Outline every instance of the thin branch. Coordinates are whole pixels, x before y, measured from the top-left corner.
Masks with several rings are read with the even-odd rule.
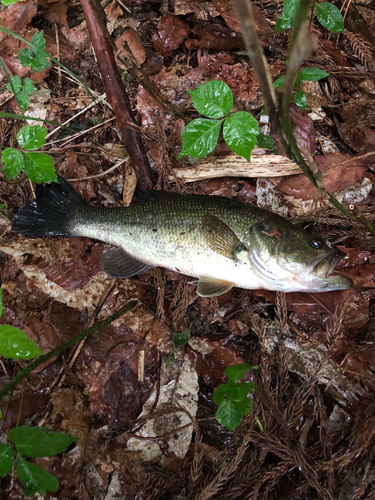
[[[0,400],[16,387],[16,385],[28,376],[35,369],[52,358],[60,354],[81,341],[83,339],[93,334],[102,328],[108,325],[132,309],[139,301],[133,300],[107,318],[97,323],[91,327],[85,330],[68,341],[52,350],[50,352],[39,357],[20,372],[8,383],[0,390]]]
[[[276,123],[273,124],[276,130],[280,128],[277,122],[277,112],[276,114],[277,104],[276,95],[274,89],[272,79],[265,56],[257,35],[253,14],[251,1],[247,0],[232,0],[237,13],[242,33],[250,58],[252,64],[254,68],[265,103],[269,115],[271,120],[276,119]]]
[[[129,156],[136,171],[138,186],[141,190],[151,190],[155,184],[154,178],[142,140],[141,136],[131,125],[134,121],[134,114],[132,110],[129,98],[123,84],[120,73],[115,60],[112,40],[105,23],[105,14],[100,4],[99,0],[81,0],[81,4],[83,8],[92,45],[94,49],[98,65],[105,87],[108,100],[111,105],[116,118],[121,138],[129,154]]]
[[[326,190],[316,178],[308,165],[305,161],[298,147],[289,115],[289,109],[293,84],[302,60],[310,50],[311,40],[304,30],[310,5],[310,0],[300,0],[296,15],[295,27],[292,35],[291,46],[291,61],[286,77],[286,83],[280,101],[282,105],[278,107],[271,77],[265,57],[257,36],[252,10],[251,0],[232,0],[237,12],[243,36],[268,111],[272,130],[279,135],[282,144],[289,158],[297,163],[315,187],[319,188],[322,195],[351,220],[360,221],[375,238],[375,229],[370,222],[361,214],[357,214],[348,209]],[[301,42],[306,47],[298,47]]]

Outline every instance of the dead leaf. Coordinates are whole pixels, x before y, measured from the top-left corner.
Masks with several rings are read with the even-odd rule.
[[[138,32],[133,29],[128,28],[123,34],[117,37],[115,42],[116,46],[120,53],[124,54],[126,57],[126,51],[123,46],[123,44],[125,41],[128,45],[131,52],[139,65],[142,65],[146,60],[146,52],[140,40]]]
[[[367,169],[360,161],[348,154],[336,153],[329,153],[325,155],[316,156],[315,160],[318,165],[319,169],[323,174],[323,183],[328,192],[332,194],[343,191],[350,186],[354,186],[363,180],[366,174]],[[288,195],[305,201],[315,199],[317,195],[317,190],[305,175],[302,174],[285,179],[277,186],[277,190]]]
[[[190,33],[190,25],[178,17],[171,14],[169,14],[158,23],[158,32],[153,34],[152,41],[155,51],[168,58],[172,53],[185,39]]]

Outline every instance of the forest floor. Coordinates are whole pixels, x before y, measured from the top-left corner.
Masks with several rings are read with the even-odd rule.
[[[352,221],[318,197],[315,187],[285,158],[286,167],[275,176],[275,155],[258,147],[254,152],[263,168],[236,159],[222,142],[209,157],[192,164],[186,158],[178,161],[184,122],[197,116],[187,92],[212,79],[225,81],[233,91],[235,110],[247,110],[258,118],[264,102],[229,0],[199,0],[106,2],[107,25],[116,46],[117,60],[135,117],[133,128],[142,134],[159,190],[224,196],[270,209],[335,243],[347,255],[337,268],[354,280],[354,289],[323,293],[282,293],[234,288],[220,297],[199,298],[191,279],[160,267],[124,280],[107,277],[99,267],[104,244],[84,238],[24,238],[11,232],[11,216],[34,196],[30,182],[21,176],[14,184],[0,180],[0,202],[5,204],[0,217],[0,284],[4,291],[2,323],[20,328],[46,353],[135,299],[135,306],[122,317],[34,371],[2,401],[1,441],[5,442],[10,429],[27,423],[80,438],[66,453],[33,460],[58,478],[60,489],[44,498],[79,500],[145,499],[360,500],[375,498],[374,241],[360,222]],[[51,124],[44,151],[53,157],[57,171],[92,205],[110,208],[130,204],[134,191],[134,169],[119,138],[113,113],[105,98],[103,82],[94,55],[80,2],[29,0],[0,9],[0,24],[28,39],[43,28],[47,50],[84,81],[99,102],[94,106],[85,88],[58,66],[36,73],[20,65],[17,54],[22,42],[0,31],[0,54],[10,75],[31,77],[37,87],[27,111],[28,115],[62,123],[71,118],[69,128],[56,131]],[[304,111],[292,104],[291,115],[297,137],[319,164],[327,190],[374,222],[375,124],[374,44],[375,6],[371,0],[335,1],[345,15],[345,32],[337,34],[324,30],[313,16],[311,27],[320,44],[304,66],[325,70],[330,76],[318,82],[303,82],[309,107]],[[243,361],[260,367],[247,373],[244,380],[257,383],[252,395],[253,410],[232,433],[215,420],[214,389],[227,380],[224,368]],[[253,7],[257,29],[274,81],[285,73],[290,31],[273,31],[282,10],[282,0],[258,0]],[[140,71],[168,99],[163,110],[130,71],[124,68],[126,41]],[[17,148],[16,135],[24,121],[1,118],[0,146]],[[23,486],[14,476],[0,478],[0,498],[23,500]],[[29,362],[0,359],[0,387],[5,384]],[[188,328],[192,334],[187,346],[177,348],[172,366],[165,361],[172,348],[172,334]],[[10,113],[20,112],[2,74],[0,111]],[[225,155],[229,161],[220,162],[220,175],[214,168]]]

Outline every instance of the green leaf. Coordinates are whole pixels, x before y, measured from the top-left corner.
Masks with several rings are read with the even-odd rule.
[[[246,383],[237,383],[232,380],[228,380],[226,392],[228,397],[231,401],[236,403],[238,402],[245,401],[250,392],[256,387],[254,383],[250,382]]]
[[[268,135],[260,133],[257,137],[257,143],[258,147],[272,151],[274,154],[278,155],[279,153],[277,149],[276,144],[273,138]]]
[[[47,60],[48,55],[45,51],[45,46],[46,42],[43,36],[43,29],[39,33],[35,33],[31,39],[31,48],[25,48],[18,52],[18,57],[20,62],[24,67],[29,66],[34,71],[39,72],[51,66]]]
[[[225,375],[230,379],[236,382],[237,381],[242,378],[247,371],[253,368],[250,364],[249,364],[245,362],[243,363],[237,364],[229,366],[224,370]]]
[[[287,29],[292,28],[294,21],[298,5],[298,0],[285,0],[284,2],[282,14],[278,19],[275,26],[275,31],[279,31]]]
[[[280,77],[273,83],[274,88],[276,89],[282,87],[283,84],[285,80],[285,75],[284,75]]]
[[[5,7],[6,7],[13,4],[17,2],[19,0],[1,0],[2,5]]]
[[[15,177],[23,170],[25,163],[23,153],[13,148],[7,148],[3,150],[2,155],[3,169],[5,173],[8,180],[9,180]]]
[[[35,91],[36,91],[36,87],[34,86],[33,81],[29,78],[28,77],[24,79],[23,84],[23,90],[27,93],[29,94]]]
[[[224,401],[227,391],[227,384],[220,384],[215,390],[213,394],[213,399],[215,403],[220,404]]]
[[[28,339],[25,333],[17,328],[9,325],[0,325],[0,355],[9,358],[17,360],[18,359],[31,359],[43,353],[43,352],[32,340]]]
[[[16,94],[17,93],[22,89],[22,82],[19,76],[17,75],[10,77],[10,81],[6,86],[7,89]]]
[[[23,113],[24,113],[26,109],[29,105],[30,103],[30,99],[27,93],[23,91],[21,91],[17,96],[17,101],[20,108]]]
[[[195,158],[204,157],[213,151],[217,143],[220,131],[221,121],[199,118],[190,122],[185,128],[181,136],[183,143],[182,151],[178,157],[178,159],[184,156],[189,155]]]
[[[34,54],[32,50],[28,48],[24,48],[18,52],[18,58],[20,62],[23,67],[27,67],[31,65],[34,59]]]
[[[166,361],[168,366],[169,367],[170,367],[174,364],[175,360],[175,353],[174,349],[172,349],[168,356]]]
[[[27,150],[36,150],[45,144],[46,140],[45,139],[47,133],[47,129],[39,125],[29,126],[31,125],[25,125],[17,134],[17,140],[20,146],[21,147]]]
[[[191,336],[191,333],[190,328],[186,328],[188,329],[184,329],[181,333],[173,333],[172,339],[173,343],[176,348],[182,346],[186,345],[189,341]]]
[[[334,4],[327,2],[318,3],[316,9],[316,15],[318,20],[323,27],[331,31],[336,32],[343,32],[345,28],[343,18],[340,11]]]
[[[18,457],[18,462],[16,471],[17,475],[25,487],[24,493],[26,497],[33,497],[37,493],[43,496],[46,495],[47,490],[54,492],[58,491],[59,485],[58,480],[54,476],[43,469],[27,461],[21,456]]]
[[[25,172],[29,179],[37,183],[45,182],[46,183],[54,182],[58,182],[57,176],[55,170],[52,158],[48,155],[43,153],[30,153],[26,152],[25,155]]]
[[[254,117],[249,113],[245,111],[241,111],[233,114],[225,120],[223,128],[223,136],[226,143],[230,149],[249,161],[251,153],[256,143],[256,138],[259,133],[259,128],[258,123]]]
[[[233,402],[226,398],[220,405],[218,409],[215,414],[217,421],[223,426],[227,428],[231,431],[240,425],[242,418],[242,413]]]
[[[305,68],[298,73],[296,79],[294,83],[294,88],[299,88],[301,84],[302,81],[317,81],[330,75],[326,72],[317,68]]]
[[[14,92],[17,101],[22,112],[24,112],[30,102],[30,98],[29,98],[28,94],[34,92],[36,89],[32,82],[31,78],[27,78],[26,77],[22,85],[21,79],[17,75],[9,79],[12,81],[7,84],[7,88],[13,92]]]
[[[0,477],[4,477],[5,476],[11,471],[13,464],[15,454],[12,446],[0,442]]]
[[[298,91],[297,91],[294,98],[295,102],[299,107],[303,109],[307,109],[308,107],[307,97],[304,91],[300,90]]]
[[[0,319],[3,313],[4,307],[3,308],[2,295],[3,290],[4,289],[0,288]]]
[[[236,406],[242,414],[242,415],[246,415],[250,413],[251,413],[253,407],[251,399],[246,398],[245,400],[238,402],[234,403],[236,404]]]
[[[50,456],[64,452],[68,446],[75,442],[77,438],[72,437],[67,434],[50,432],[46,433],[44,428],[40,427],[31,427],[27,425],[14,428],[9,432],[9,437],[16,446],[17,451],[22,454],[32,457],[43,457]]]
[[[231,89],[224,81],[213,80],[201,85],[196,90],[188,91],[191,97],[194,106],[197,111],[203,115],[210,118],[221,118],[227,115],[230,111],[233,105],[233,95]]]

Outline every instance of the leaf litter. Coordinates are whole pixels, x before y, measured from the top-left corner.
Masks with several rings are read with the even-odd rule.
[[[4,294],[4,314],[0,321],[22,329],[46,352],[77,334],[97,319],[103,319],[134,298],[138,304],[122,318],[87,340],[81,348],[51,361],[30,375],[25,385],[17,386],[3,411],[2,438],[18,423],[46,424],[50,430],[67,432],[81,438],[73,450],[60,456],[37,459],[36,463],[58,476],[60,489],[55,498],[82,499],[138,498],[235,499],[367,499],[374,493],[374,348],[373,344],[374,244],[359,223],[352,223],[323,201],[305,177],[292,172],[255,178],[250,171],[225,172],[226,148],[220,144],[207,160],[219,166],[217,158],[224,158],[222,178],[196,177],[186,183],[177,170],[193,168],[186,162],[176,162],[184,121],[172,109],[164,108],[127,74],[126,88],[139,115],[134,125],[142,132],[163,189],[222,195],[267,207],[336,242],[347,255],[339,269],[356,281],[354,291],[322,294],[276,294],[272,292],[235,290],[215,299],[197,298],[187,278],[166,270],[154,270],[126,280],[111,280],[100,271],[99,259],[104,245],[90,240],[27,240],[10,233],[10,213],[32,198],[29,185],[0,184],[0,196],[8,210],[1,219],[0,278]],[[125,42],[152,84],[183,110],[188,121],[195,117],[187,92],[212,79],[224,80],[234,92],[236,110],[259,111],[263,104],[255,75],[247,56],[236,53],[244,48],[236,17],[228,1],[205,2],[175,0],[167,12],[157,3],[111,3],[106,9],[109,26],[120,53]],[[309,63],[331,74],[327,81],[306,86],[309,108],[304,112],[293,106],[291,112],[298,137],[319,164],[326,188],[373,221],[374,138],[373,57],[366,35],[349,30],[334,43],[315,25],[321,45]],[[75,189],[92,205],[121,206],[126,175],[124,164],[105,174],[124,154],[113,123],[101,125],[112,115],[105,101],[85,111],[92,101],[64,72],[48,69],[36,75],[19,64],[16,54],[23,44],[1,32],[1,54],[9,74],[32,78],[38,87],[31,114],[61,123],[85,109],[72,123],[86,131],[66,145],[55,136],[47,145],[61,174],[70,179],[91,178],[74,182]],[[60,59],[101,96],[104,90],[92,53],[81,7],[63,1],[43,4],[34,1],[15,3],[0,12],[3,25],[28,39],[42,27],[46,35],[46,50]],[[213,389],[225,381],[224,368],[244,361],[261,367],[250,375],[258,388],[253,394],[253,411],[231,435],[213,419],[217,406],[212,400]],[[274,80],[286,70],[287,38],[272,28],[280,12],[279,5],[262,1],[253,11]],[[169,369],[164,361],[172,348],[172,333],[191,326],[190,344],[179,351],[175,365]],[[0,123],[1,144],[13,147],[18,126],[4,118]],[[20,485],[1,478],[0,491],[14,499],[24,499]],[[0,96],[3,112],[18,112],[16,102],[5,93],[6,78],[1,74],[3,86]],[[8,382],[17,366],[9,360],[2,360],[1,386]],[[366,23],[374,25],[374,10],[353,2],[347,17],[366,9]]]

